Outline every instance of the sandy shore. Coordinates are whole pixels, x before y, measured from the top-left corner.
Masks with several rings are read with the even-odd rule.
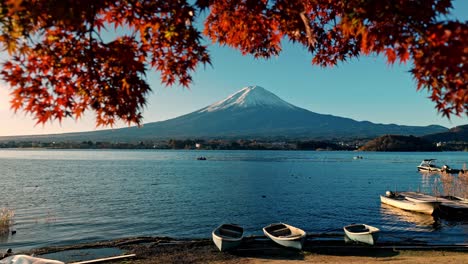
[[[138,264],[161,263],[207,263],[232,264],[237,263],[248,264],[271,263],[275,264],[280,263],[292,264],[307,263],[438,263],[446,264],[451,263],[468,263],[468,247],[436,247],[424,245],[380,245],[376,247],[357,245],[347,245],[340,241],[314,242],[309,244],[303,251],[299,251],[282,248],[267,240],[253,239],[242,245],[238,250],[231,252],[219,252],[212,242],[207,239],[189,241],[185,240],[175,240],[168,238],[133,238],[119,240],[62,247],[45,248],[30,251],[25,253],[40,255],[47,258],[51,254],[62,254],[62,261],[68,262],[105,257],[105,255],[99,255],[100,248],[103,252],[110,249],[120,250],[122,254],[136,254],[135,258],[121,260],[110,263],[133,263]],[[66,257],[66,252],[72,252],[71,259]],[[81,255],[81,259],[72,258]]]
[[[240,250],[229,253],[220,252],[212,245],[201,245],[199,246],[191,246],[169,247],[165,249],[153,250],[144,254],[140,254],[138,258],[126,262],[129,263],[141,264],[158,263],[206,263],[233,264],[237,263],[250,264],[271,263],[276,264],[283,263],[290,264],[313,263],[384,263],[468,263],[468,252],[441,250],[397,250],[391,249],[379,250],[353,249],[344,251],[340,249],[334,248],[298,252],[273,246],[266,249]],[[138,253],[138,249],[134,248],[133,252]]]
[[[326,255],[310,254],[306,256],[301,260],[294,260],[255,258],[245,258],[227,261],[211,262],[212,263],[243,263],[254,264],[265,263],[278,264],[282,263],[291,264],[314,263],[337,263],[341,264],[350,263],[362,264],[369,263],[445,263],[468,263],[468,254],[464,253],[423,251],[402,251],[397,256],[391,257],[374,257],[352,256],[340,256]]]
[[[251,254],[235,253],[222,253],[215,250],[205,248],[189,249],[179,249],[167,252],[152,255],[148,255],[131,260],[124,261],[127,263],[143,264],[156,263],[206,263],[229,264],[241,263],[244,264],[254,264],[267,263],[278,264],[283,263],[290,264],[313,263],[337,263],[341,264],[348,263],[443,263],[468,263],[468,252],[436,251],[416,251],[410,250],[398,251],[394,251],[390,254],[385,255],[373,254],[362,256],[350,254],[346,255],[339,255],[315,253],[309,252],[273,254],[249,253]]]

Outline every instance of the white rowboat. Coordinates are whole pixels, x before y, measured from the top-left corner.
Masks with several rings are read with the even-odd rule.
[[[378,228],[364,224],[355,224],[351,225],[348,225],[343,228],[345,233],[348,238],[354,241],[363,243],[371,245],[374,245],[379,236],[379,234],[380,230]]]
[[[452,196],[438,197],[430,195],[417,192],[402,192],[401,195],[405,196],[407,200],[418,202],[430,202],[430,201],[439,203],[439,208],[441,213],[447,216],[459,216],[468,214],[468,203],[464,202],[460,199],[456,197]]]
[[[434,201],[418,201],[414,200],[410,201],[405,196],[399,195],[395,195],[392,193],[394,195],[380,196],[381,202],[401,209],[415,212],[429,214],[431,215],[440,204],[440,202]]]
[[[213,230],[212,234],[212,238],[214,243],[220,251],[226,251],[235,248],[241,244],[243,238],[243,234],[244,230],[241,226],[233,224],[223,224]]]
[[[468,203],[468,198],[463,197],[459,196],[453,196],[461,202],[464,203]]]
[[[306,232],[303,230],[284,223],[275,223],[267,226],[263,228],[264,234],[269,238],[278,244],[283,246],[297,249],[301,250],[304,242],[306,238]]]

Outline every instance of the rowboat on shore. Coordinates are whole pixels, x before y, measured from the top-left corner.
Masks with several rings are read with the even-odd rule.
[[[297,249],[301,250],[305,241],[306,237],[306,232],[303,230],[293,226],[287,224],[281,223],[273,223],[263,228],[264,234],[276,243],[283,246]]]
[[[212,231],[212,238],[214,243],[220,251],[226,251],[235,248],[241,244],[243,237],[244,230],[241,226],[234,224],[222,224]]]
[[[0,263],[5,264],[65,264],[64,262],[57,260],[35,257],[23,254],[16,254],[18,255],[14,255],[3,258],[3,260],[0,256]]]
[[[373,245],[376,241],[378,239],[380,230],[378,228],[364,224],[354,224],[343,227],[346,237],[353,241]]]
[[[415,212],[429,214],[433,214],[435,210],[439,207],[440,203],[439,201],[419,201],[415,199],[407,199],[407,197],[403,195],[394,193],[389,191],[387,191],[385,196],[380,195],[381,202],[401,209]]]

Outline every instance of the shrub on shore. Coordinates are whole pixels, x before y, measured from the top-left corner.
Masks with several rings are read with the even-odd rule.
[[[432,185],[432,190],[435,195],[456,196],[464,198],[468,198],[468,171],[466,168],[465,164],[462,169],[457,176],[449,173],[444,172],[440,172],[438,177],[434,179],[434,183]]]
[[[14,223],[13,219],[14,215],[14,211],[10,209],[6,208],[2,208],[0,211],[0,236],[9,232],[10,228],[13,224]]]

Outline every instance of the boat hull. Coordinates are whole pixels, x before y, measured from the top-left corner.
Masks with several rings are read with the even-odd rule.
[[[417,167],[418,171],[434,172],[441,171],[441,170],[442,169],[435,165],[435,159],[424,159]]]
[[[268,237],[276,243],[282,246],[290,248],[294,248],[299,250],[303,250],[302,249],[305,239],[305,237],[300,239],[292,240],[280,240],[273,237],[267,235]]]
[[[358,224],[360,225],[352,225],[343,227],[346,237],[349,239],[353,241],[367,244],[372,245],[374,245],[377,240],[378,239],[380,230],[378,228],[362,224]],[[354,230],[352,229],[356,229],[357,226],[360,229],[362,228],[364,230]]]
[[[303,245],[306,239],[306,232],[301,229],[282,223],[272,224],[263,228],[264,234],[273,241],[278,244],[285,247],[299,249],[297,250],[302,250]],[[285,229],[288,229],[288,235],[280,235],[275,232],[279,229],[272,231],[275,226],[280,226],[280,225],[285,227]]]
[[[410,211],[427,214],[433,214],[435,210],[438,206],[438,202],[419,202],[411,201],[404,199],[397,199],[389,197],[383,196],[381,194],[380,199],[381,197],[381,202],[404,210]]]
[[[243,235],[243,228],[239,226],[231,224],[223,224],[216,228],[212,233],[212,239],[217,248],[221,251],[227,251],[238,247],[242,243]]]
[[[416,167],[418,168],[418,171],[434,172],[439,172],[442,170],[439,168],[431,167],[421,166]]]

